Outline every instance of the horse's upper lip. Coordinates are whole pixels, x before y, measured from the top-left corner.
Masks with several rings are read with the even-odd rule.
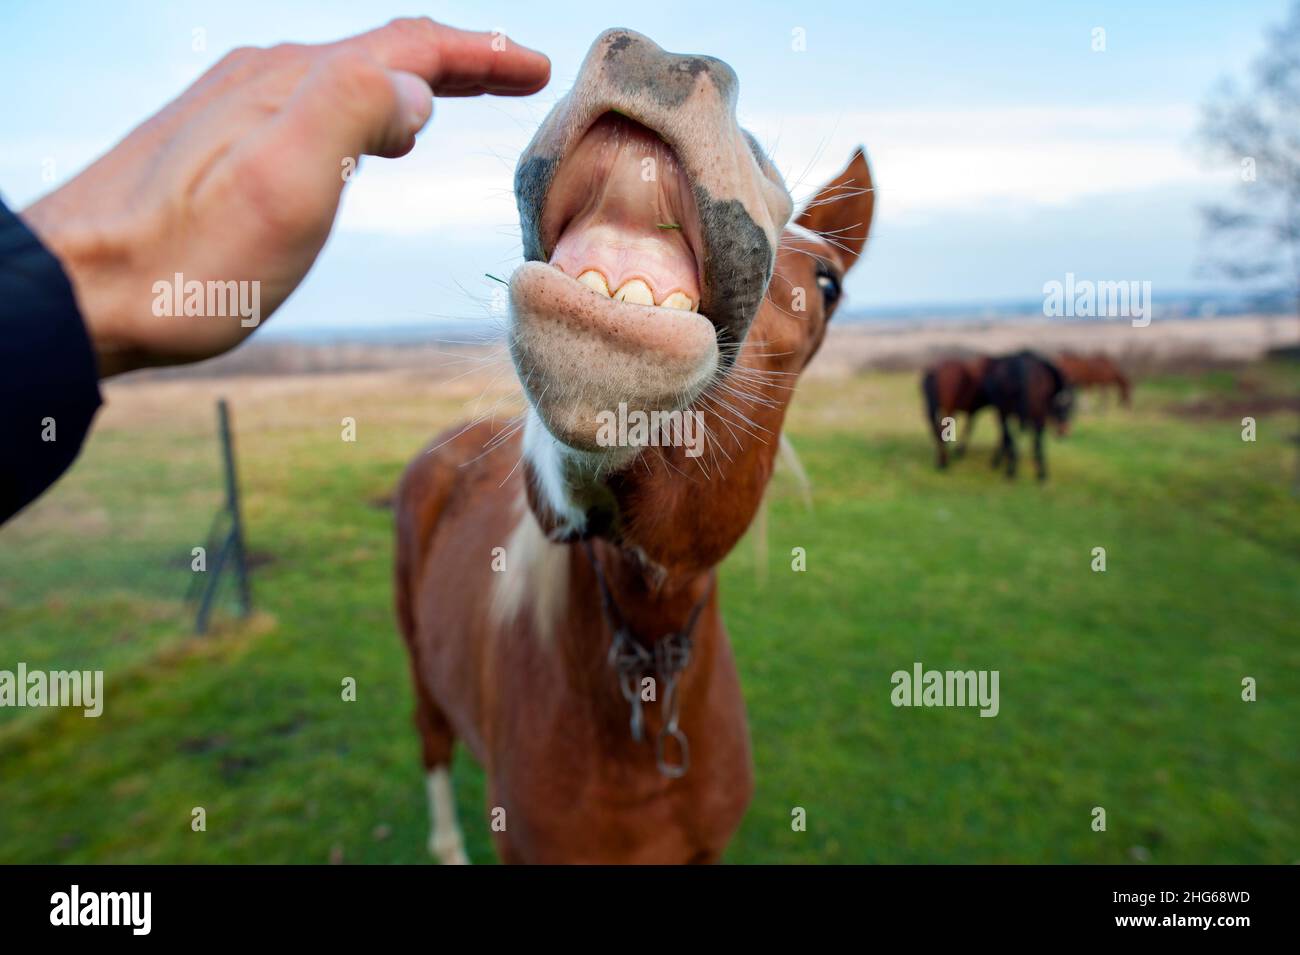
[[[541,214],[542,251],[547,261],[574,279],[587,273],[589,284],[619,298],[626,293],[629,301],[698,310],[704,290],[702,228],[690,177],[673,146],[648,127],[625,115],[606,111],[586,129],[560,161],[547,191]]]

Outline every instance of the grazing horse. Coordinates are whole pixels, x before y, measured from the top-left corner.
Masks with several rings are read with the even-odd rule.
[[[968,359],[947,359],[939,362],[924,371],[922,379],[922,391],[925,399],[927,415],[937,446],[937,468],[945,469],[948,462],[947,443],[944,439],[943,419],[964,411],[967,416],[966,428],[954,451],[956,457],[963,457],[969,442],[976,412],[989,404],[983,388],[983,379],[990,361],[986,356]]]
[[[1076,389],[1098,388],[1104,399],[1107,387],[1115,386],[1119,394],[1120,403],[1127,408],[1131,403],[1131,387],[1129,379],[1111,358],[1101,353],[1084,356],[1066,352],[1058,356],[1056,364]]]
[[[711,862],[719,858],[746,809],[753,788],[749,736],[736,667],[720,614],[716,567],[744,534],[765,493],[793,383],[819,347],[848,271],[863,249],[874,204],[868,167],[861,149],[787,228],[793,204],[770,160],[736,121],[737,76],[711,57],[669,54],[636,32],[613,29],[597,38],[570,93],[555,106],[520,159],[515,180],[526,262],[510,278],[509,345],[529,407],[516,425],[483,421],[442,435],[406,469],[397,496],[396,606],[410,658],[431,810],[431,850],[441,862],[466,862],[448,772],[454,741],[460,739],[486,770],[490,823],[498,855],[510,862]],[[609,415],[670,415],[669,438],[698,426],[706,442],[613,436]]]
[[[1007,477],[1015,477],[1017,461],[1017,449],[1008,424],[1013,416],[1019,419],[1021,428],[1031,427],[1034,432],[1034,449],[1038,480],[1046,480],[1046,467],[1043,446],[1043,430],[1048,421],[1054,422],[1058,435],[1063,436],[1068,432],[1068,424],[1073,411],[1074,393],[1063,373],[1049,361],[1029,350],[995,358],[989,362],[983,381],[988,401],[998,412],[1002,439],[992,461],[995,469],[1005,460]]]

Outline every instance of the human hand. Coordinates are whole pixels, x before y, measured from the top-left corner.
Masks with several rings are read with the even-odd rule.
[[[99,361],[101,378],[143,366],[201,360],[234,348],[283,302],[304,277],[329,235],[347,172],[363,153],[395,158],[409,152],[432,111],[432,96],[525,95],[541,89],[549,79],[550,60],[497,34],[465,32],[423,19],[406,19],[337,43],[238,49],[227,55],[184,93],[75,178],[20,213],[61,262],[70,279]],[[192,288],[201,295],[185,307]]]

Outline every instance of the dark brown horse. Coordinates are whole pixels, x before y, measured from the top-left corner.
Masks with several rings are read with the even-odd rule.
[[[1043,446],[1043,431],[1049,421],[1054,423],[1058,436],[1066,435],[1074,403],[1074,392],[1063,372],[1045,358],[1029,351],[1021,352],[992,359],[987,366],[983,381],[983,391],[988,404],[998,410],[1001,440],[992,462],[995,468],[1005,461],[1007,477],[1015,477],[1018,456],[1015,442],[1010,429],[1010,421],[1013,417],[1019,420],[1021,428],[1031,428],[1034,433],[1034,451],[1039,481],[1046,479],[1046,467]]]
[[[946,468],[948,462],[947,431],[957,438],[954,454],[957,458],[963,456],[970,439],[976,412],[989,404],[983,388],[983,381],[990,359],[981,356],[967,359],[945,359],[925,370],[922,379],[922,391],[925,398],[927,414],[937,445],[937,466],[941,469]],[[956,435],[956,418],[957,413],[966,413],[966,426],[962,435]]]
[[[1127,407],[1131,402],[1131,385],[1129,379],[1112,359],[1104,354],[1080,355],[1065,351],[1058,356],[1056,364],[1076,389],[1097,388],[1104,398],[1109,387],[1114,386],[1118,391],[1120,403]]]

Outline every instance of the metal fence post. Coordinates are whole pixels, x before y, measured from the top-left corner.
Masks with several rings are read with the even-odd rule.
[[[195,623],[196,633],[201,634],[206,632],[211,611],[223,570],[228,560],[233,562],[241,616],[247,617],[252,611],[252,599],[239,498],[239,490],[227,401],[223,398],[218,400],[218,417],[226,495],[225,504],[213,528],[220,526],[222,516],[229,518],[229,529],[222,540],[201,596]],[[215,543],[215,534],[209,540],[209,551]]]

